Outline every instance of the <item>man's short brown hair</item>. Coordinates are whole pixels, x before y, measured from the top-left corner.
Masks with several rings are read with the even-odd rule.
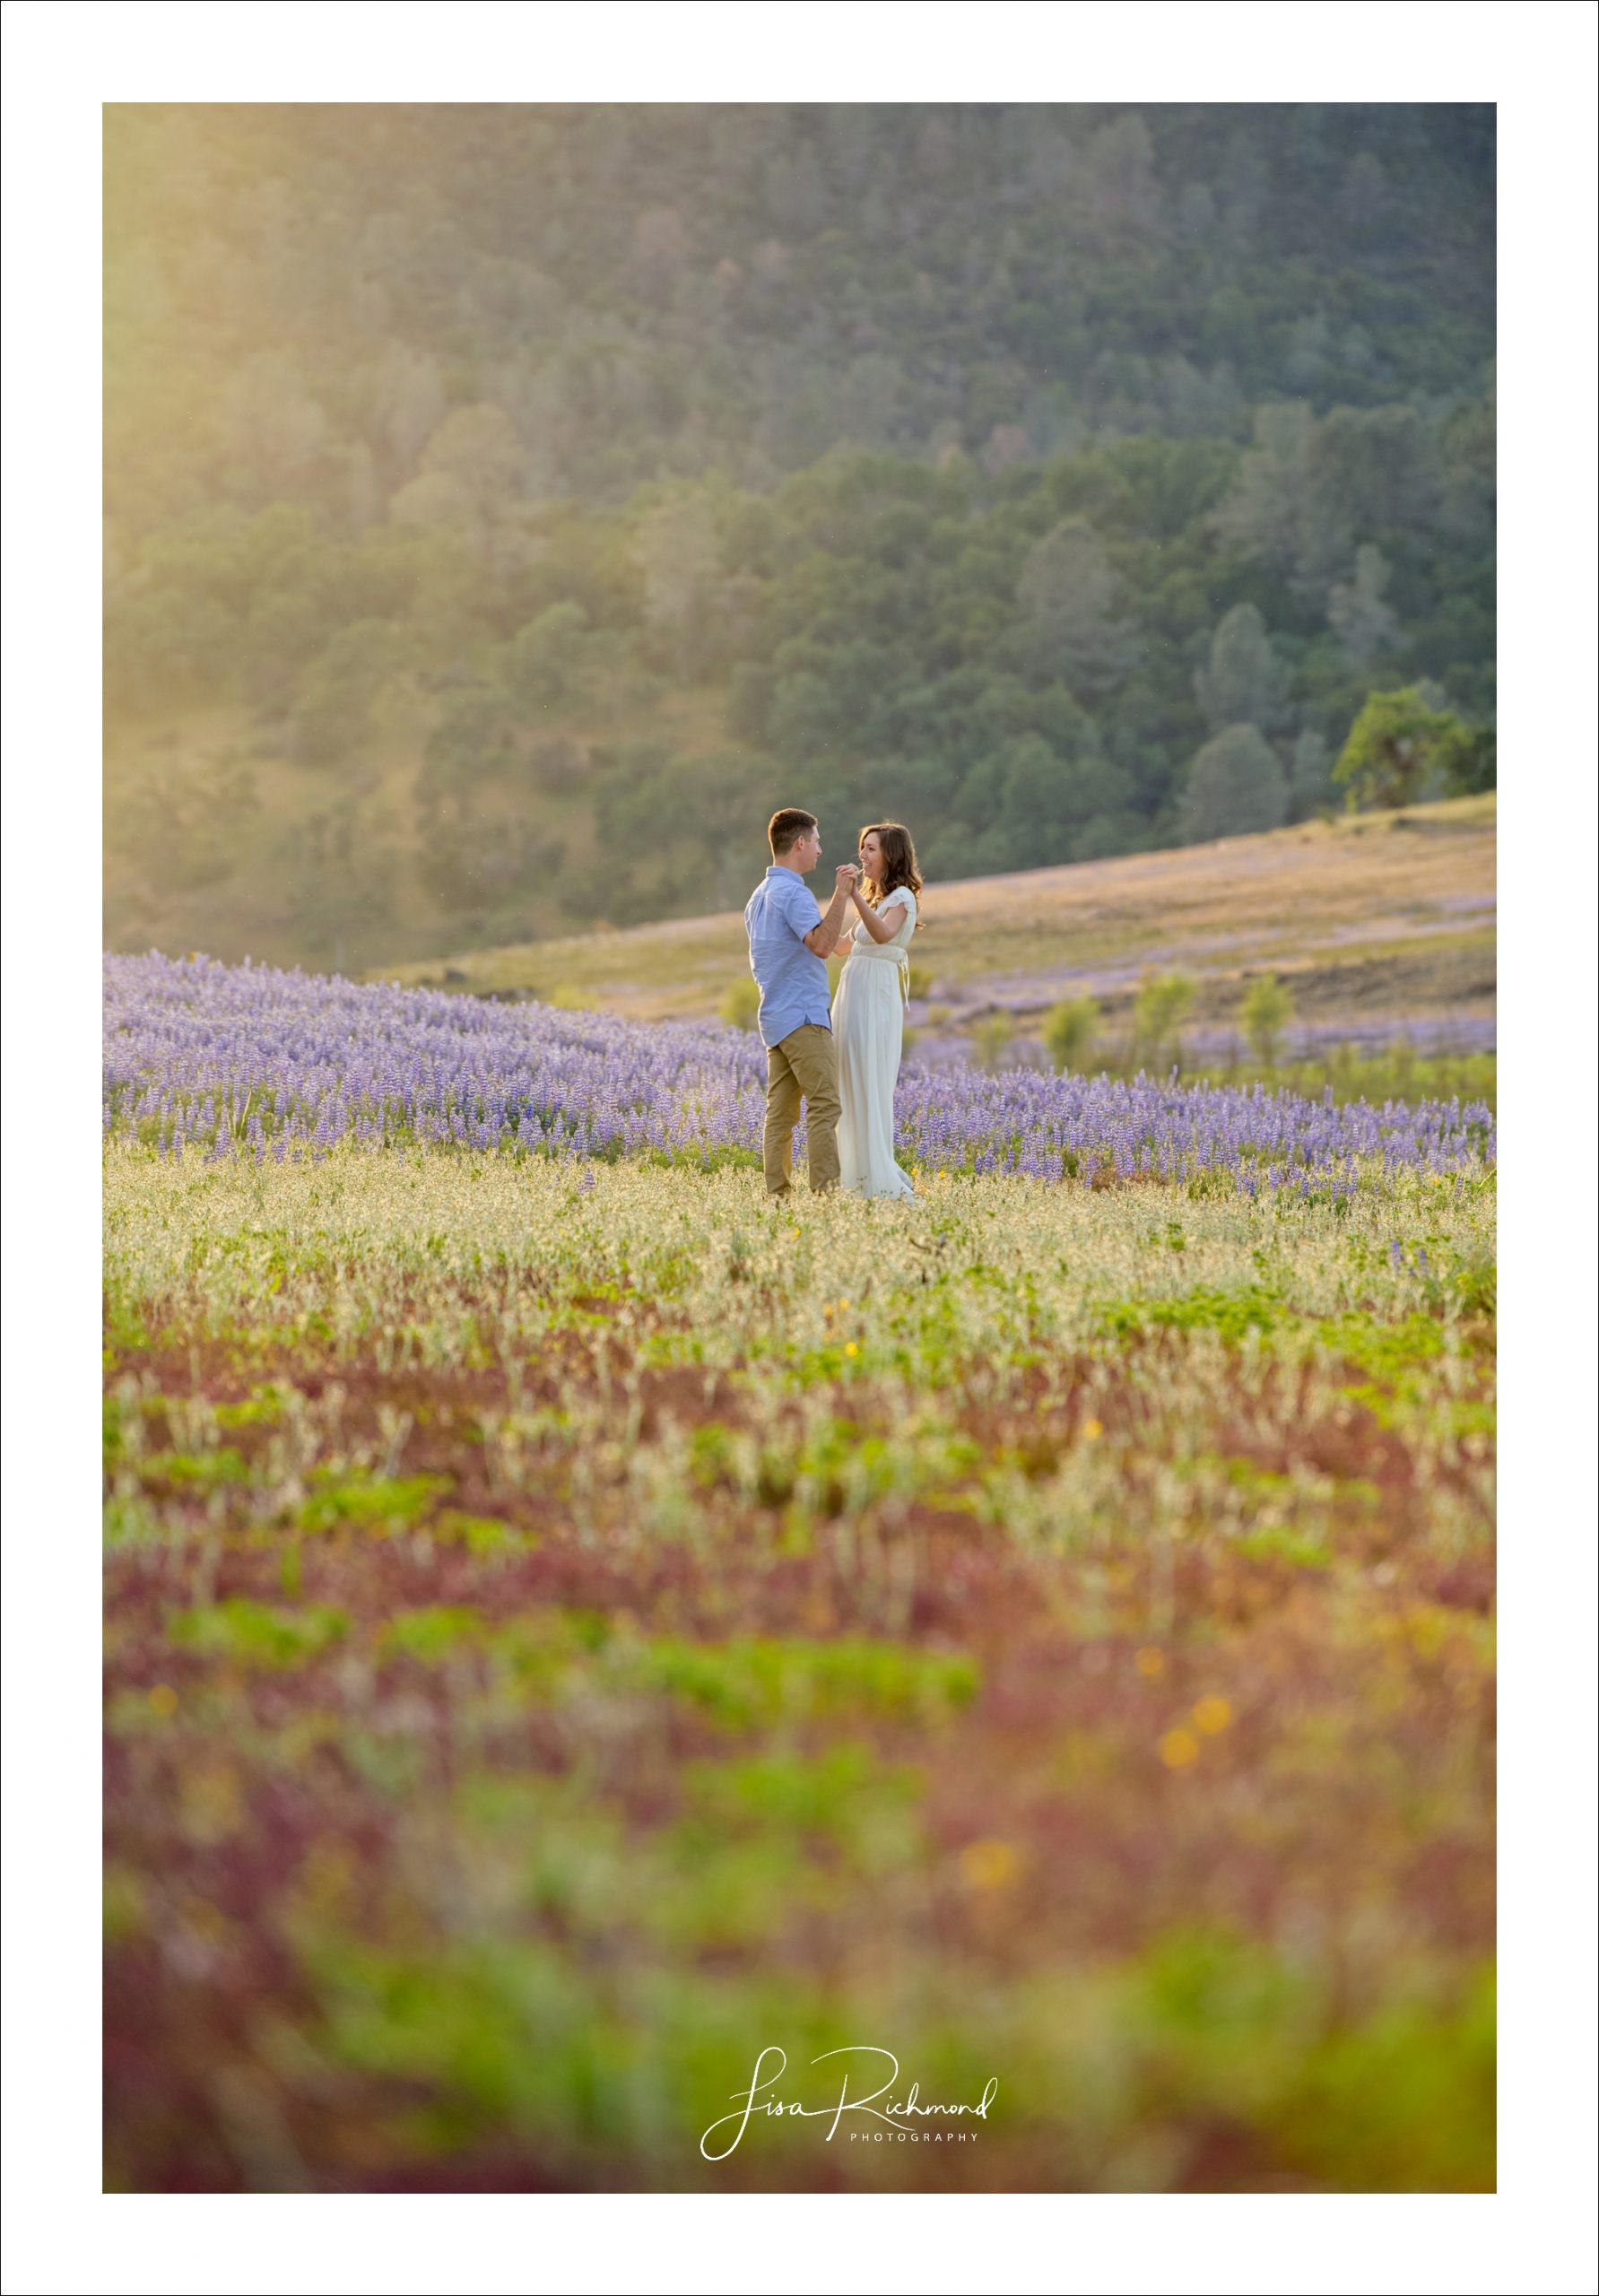
[[[787,853],[802,834],[817,828],[816,817],[805,810],[792,807],[780,809],[773,814],[769,823],[769,842],[774,861]]]

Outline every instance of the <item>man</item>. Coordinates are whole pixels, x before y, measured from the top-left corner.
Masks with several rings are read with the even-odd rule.
[[[857,867],[849,862],[837,865],[833,900],[825,916],[803,880],[821,860],[821,842],[816,817],[801,808],[785,808],[772,814],[768,831],[772,863],[744,909],[752,970],[760,991],[759,1030],[768,1055],[768,1088],[763,1140],[765,1182],[769,1198],[792,1196],[792,1137],[803,1100],[807,1107],[809,1185],[817,1193],[838,1186],[840,1170],[836,1135],[840,1108],[826,962],[839,940]]]

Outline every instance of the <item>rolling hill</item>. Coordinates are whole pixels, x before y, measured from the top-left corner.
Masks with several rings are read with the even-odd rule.
[[[1195,1020],[1230,1019],[1247,980],[1272,969],[1291,987],[1301,1018],[1359,1031],[1413,1020],[1486,1022],[1495,999],[1496,800],[1492,794],[1386,813],[1358,814],[1181,848],[926,886],[911,1021],[957,1032],[996,1010],[1026,1022],[1065,996],[1091,995],[1109,1019],[1128,1009],[1141,980],[1153,972],[1181,969],[1196,983]],[[447,961],[384,968],[377,977],[478,995],[586,1004],[641,1018],[708,1018],[747,970],[741,912],[731,911],[458,955]],[[815,881],[822,889],[845,846],[827,849]]]

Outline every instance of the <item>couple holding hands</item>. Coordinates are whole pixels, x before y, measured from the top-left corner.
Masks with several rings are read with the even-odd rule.
[[[893,1093],[901,1056],[904,1007],[908,996],[908,944],[917,926],[917,896],[923,887],[909,832],[898,822],[872,823],[860,833],[858,863],[838,864],[832,900],[824,915],[804,881],[821,858],[817,817],[800,808],[784,808],[773,814],[767,831],[773,861],[744,909],[752,971],[760,992],[759,1031],[769,1057],[763,1144],[766,1188],[772,1199],[793,1195],[792,1137],[803,1099],[807,1109],[809,1186],[813,1193],[839,1186],[871,1196],[912,1197],[914,1188],[893,1157]],[[839,944],[849,952],[830,1006],[827,959]]]

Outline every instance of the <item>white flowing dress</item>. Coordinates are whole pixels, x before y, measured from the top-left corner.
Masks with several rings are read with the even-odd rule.
[[[831,1006],[841,1104],[837,1135],[842,1188],[872,1196],[911,1197],[915,1189],[893,1155],[893,1097],[902,1049],[905,1004],[908,994],[908,946],[916,924],[916,899],[907,887],[888,893],[877,912],[881,917],[898,906],[905,913],[891,940],[877,944],[858,922]]]

